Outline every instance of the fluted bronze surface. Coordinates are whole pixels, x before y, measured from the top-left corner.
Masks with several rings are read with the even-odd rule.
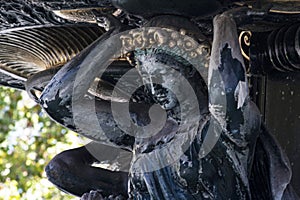
[[[93,25],[69,25],[67,26],[50,26],[48,27],[40,26],[9,30],[0,32],[0,69],[10,72],[21,77],[27,78],[35,73],[46,69],[63,65],[70,60],[76,55],[100,36],[103,32],[101,28]]]

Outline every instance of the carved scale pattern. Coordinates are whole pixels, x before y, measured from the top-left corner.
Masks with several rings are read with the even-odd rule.
[[[54,25],[70,23],[64,19],[54,15],[51,11],[46,9],[43,7],[26,0],[11,0],[13,1],[0,0],[0,31],[13,28],[19,27],[39,25],[52,24]]]

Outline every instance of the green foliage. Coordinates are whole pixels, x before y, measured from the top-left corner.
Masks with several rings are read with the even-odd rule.
[[[37,199],[74,199],[74,197],[61,192],[52,185],[47,179],[44,170],[46,165],[55,155],[64,150],[76,147],[78,147],[79,137],[74,133],[65,129],[51,121],[43,111],[29,98],[25,92],[18,91],[13,89],[0,87],[0,175],[0,199],[28,199],[32,200]]]

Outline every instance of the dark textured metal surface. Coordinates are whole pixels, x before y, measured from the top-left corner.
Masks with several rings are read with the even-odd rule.
[[[25,88],[25,80],[23,79],[14,78],[11,76],[7,74],[0,71],[0,86],[12,87],[13,88],[24,90]]]
[[[97,63],[106,61],[109,52],[104,48],[96,49],[97,42],[86,49],[87,46],[101,36],[104,32],[101,28],[87,23],[101,23],[102,11],[94,12],[94,8],[107,8],[111,14],[118,7],[124,11],[115,15],[122,23],[116,23],[110,33],[125,27],[130,28],[143,27],[149,18],[158,15],[164,15],[168,21],[176,20],[176,30],[183,34],[188,34],[202,42],[200,31],[196,31],[198,35],[183,26],[191,23],[193,27],[198,25],[210,39],[212,35],[212,19],[216,14],[227,10],[227,17],[215,24],[214,45],[211,58],[213,64],[210,69],[214,75],[209,80],[213,84],[209,85],[210,99],[210,113],[199,122],[191,123],[191,127],[183,130],[188,134],[194,131],[198,136],[180,159],[170,165],[151,172],[134,170],[142,166],[143,169],[153,165],[152,161],[139,163],[138,157],[133,160],[130,175],[131,195],[138,199],[156,198],[163,199],[186,199],[219,198],[252,199],[272,198],[277,199],[290,194],[282,193],[287,190],[291,175],[289,165],[276,143],[260,123],[260,114],[248,100],[247,82],[243,60],[240,54],[236,36],[231,35],[238,28],[255,32],[264,32],[262,38],[257,38],[256,43],[266,43],[266,48],[257,50],[265,57],[257,63],[262,64],[266,59],[279,71],[299,71],[299,28],[294,26],[272,31],[285,24],[299,22],[299,1],[254,1],[238,4],[224,0],[176,0],[172,1],[154,0],[112,0],[114,8],[109,0],[72,0],[68,1],[50,0],[16,0],[6,1],[0,0],[0,68],[6,73],[0,74],[0,84],[12,87],[23,89],[25,80],[35,74],[32,84],[32,88],[46,85],[51,80],[38,101],[53,119],[65,126],[95,140],[99,137],[97,128],[93,128],[93,122],[87,105],[95,105],[94,101],[86,97],[86,92],[82,88],[89,85],[98,69],[85,70],[79,82],[81,89],[78,99],[82,99],[79,116],[89,132],[77,127],[73,120],[72,98],[76,76],[80,66],[87,67],[92,60],[96,64],[96,56],[85,61],[91,51],[103,52],[97,58]],[[109,109],[108,102],[97,99],[96,108],[98,122],[105,128],[104,138],[100,135],[99,141],[134,151],[135,156],[149,153],[172,141],[176,126],[171,123],[155,137],[145,140],[131,136],[119,129],[107,111]],[[286,104],[285,97],[278,97],[276,83],[267,86],[268,94],[264,105],[266,120],[271,127],[283,131],[278,125],[277,116],[282,114],[272,110],[278,103],[288,105],[289,114],[294,120],[298,115],[298,106],[292,107],[297,104],[298,96]],[[207,157],[202,158],[201,142],[207,130],[205,125],[209,119],[214,126],[213,133],[214,137],[221,134],[216,146]],[[99,81],[96,85],[93,95],[99,98],[109,98],[112,84],[103,84]],[[44,77],[36,72],[61,66],[71,60],[68,64],[51,79],[56,72]],[[81,186],[91,186],[77,180],[79,173],[66,177],[53,175],[56,180],[71,178]],[[137,107],[133,114],[147,113],[148,107]],[[181,23],[173,15],[186,16],[190,23]],[[282,123],[286,129],[298,128],[296,119],[294,124]],[[200,88],[199,79],[195,76],[191,83]],[[200,97],[206,100],[206,87],[205,92],[198,90]],[[72,183],[68,181],[60,187],[65,190]],[[100,43],[110,37],[108,34],[96,41]],[[159,54],[154,52],[155,61],[161,63]],[[297,140],[296,131],[291,130],[291,138]],[[175,85],[175,82],[164,79],[166,85]],[[289,91],[292,97],[296,90],[289,90],[283,87],[284,92]],[[116,79],[111,70],[107,79]],[[206,113],[207,101],[201,103]],[[240,12],[231,8],[238,8],[245,6]],[[160,156],[157,160],[164,161],[166,157]],[[165,60],[165,65],[170,65],[174,63]],[[189,109],[197,104],[189,103]],[[83,51],[76,59],[71,58]],[[136,122],[142,124],[146,118]],[[283,144],[288,141],[283,136]],[[191,99],[188,94],[184,100]],[[187,122],[180,120],[181,125]],[[158,27],[166,28],[166,24]],[[224,82],[225,88],[219,82]],[[234,19],[239,27],[235,26]],[[126,62],[126,67],[131,68]],[[223,103],[222,98],[227,98]],[[75,161],[75,165],[81,161]],[[115,181],[109,177],[109,181]],[[226,118],[222,117],[225,112]]]
[[[111,7],[111,0],[29,0],[35,4],[43,6],[51,10],[72,9],[84,8],[95,7]]]
[[[244,0],[246,1],[242,1],[235,4],[240,5],[246,5],[252,8],[254,7],[259,8],[271,9],[270,10],[271,12],[276,13],[282,13],[291,14],[300,13],[300,2],[297,0],[267,0],[261,1],[249,0],[251,1]]]
[[[188,0],[184,1],[180,0],[167,1],[157,0],[153,0],[150,4],[148,1],[130,0],[125,1],[119,0],[111,0],[114,6],[132,14],[142,16],[147,18],[152,17],[158,15],[167,14],[171,14],[187,16],[192,17],[205,16],[215,14],[221,10],[222,8],[227,6],[227,2],[216,0],[197,0],[199,1]]]
[[[251,38],[251,45],[250,49],[251,61],[251,68],[253,73],[268,73],[276,71],[283,72],[300,72],[300,23],[294,23],[289,25],[285,26],[271,32],[254,34]]]
[[[292,184],[295,190],[299,195],[300,191],[300,161],[300,137],[299,133],[300,125],[300,90],[299,86],[300,82],[300,75],[298,74],[277,73],[265,76],[253,77],[253,82],[254,84],[252,96],[255,101],[258,105],[263,116],[263,118],[269,130],[277,139],[285,152],[289,158],[293,174],[292,179]]]
[[[56,24],[63,24],[67,23],[67,21],[57,16],[52,12],[42,6],[38,5],[34,5],[31,1],[21,0],[16,0],[12,1],[0,0],[0,31],[3,30],[12,28],[17,27],[31,26],[35,25]]]

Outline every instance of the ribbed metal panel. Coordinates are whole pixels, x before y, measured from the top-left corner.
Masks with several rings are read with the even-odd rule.
[[[37,72],[54,67],[61,66],[70,60],[81,51],[103,34],[103,30],[99,27],[95,25],[68,25],[66,26],[39,26],[8,30],[0,32],[0,69],[7,71],[23,78],[27,78]]]

